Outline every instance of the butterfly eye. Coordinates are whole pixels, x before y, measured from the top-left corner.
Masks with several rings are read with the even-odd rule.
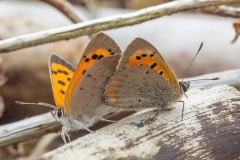
[[[59,119],[63,116],[63,110],[62,109],[58,109],[55,114]]]
[[[182,91],[186,92],[188,89],[190,85],[190,82],[188,81],[184,82],[179,82],[179,84],[181,88]]]

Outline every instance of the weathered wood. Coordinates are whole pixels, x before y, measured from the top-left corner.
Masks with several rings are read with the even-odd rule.
[[[56,122],[50,114],[51,113],[46,113],[48,114],[43,114],[38,116],[30,117],[32,118],[27,118],[23,120],[5,125],[1,125],[0,128],[0,147],[1,147],[19,142],[24,141],[38,137],[46,134],[51,132],[55,132],[59,131],[61,127],[60,123]]]
[[[164,111],[160,112],[156,119],[152,119],[156,112],[151,109],[146,109],[99,130],[94,133],[89,134],[44,155],[38,158],[42,160],[89,159],[238,159],[240,155],[240,131],[239,127],[240,119],[240,92],[234,88],[226,85],[221,86],[194,88],[187,92],[188,99],[185,99],[185,109],[182,121],[181,119],[182,103],[175,103],[172,110]]]

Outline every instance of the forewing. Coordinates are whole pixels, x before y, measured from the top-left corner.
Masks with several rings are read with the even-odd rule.
[[[100,32],[92,39],[86,48],[78,65],[71,81],[67,90],[66,96],[65,99],[65,109],[64,107],[65,112],[68,112],[71,106],[70,103],[72,97],[73,91],[78,83],[81,81],[82,77],[88,69],[92,66],[98,61],[103,58],[106,57],[111,56],[109,55],[121,54],[121,50],[117,44],[113,39],[101,32]]]
[[[140,38],[136,38],[133,42],[129,44],[129,45],[123,54],[122,58],[119,65],[118,70],[120,70],[129,67],[142,65],[147,67],[154,71],[155,73],[159,74],[165,79],[169,81],[178,93],[181,93],[180,87],[177,79],[174,73],[163,58],[156,48],[146,40]]]
[[[64,99],[66,92],[68,86],[74,73],[75,68],[69,63],[57,55],[56,54],[52,54],[50,55],[49,64],[49,69],[52,87],[54,98],[55,102],[57,107],[62,108],[64,107]]]

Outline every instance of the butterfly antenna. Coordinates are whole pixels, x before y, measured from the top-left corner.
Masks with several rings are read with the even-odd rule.
[[[184,76],[185,78],[187,74],[188,73],[191,66],[193,62],[196,58],[198,54],[201,50],[203,46],[203,42],[202,41],[199,47],[197,52],[192,60],[186,70]],[[183,83],[184,79],[183,77],[182,81]]]
[[[32,103],[30,102],[31,103],[27,102],[15,101],[16,104],[25,105],[38,105],[45,106],[55,109],[57,109],[57,107],[53,105],[47,103],[39,102]]]

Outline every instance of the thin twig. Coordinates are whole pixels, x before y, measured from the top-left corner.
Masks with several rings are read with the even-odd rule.
[[[211,14],[220,16],[225,17],[239,18],[240,16],[240,9],[239,7],[223,6],[210,6],[212,7],[208,7],[206,8],[200,9],[201,12]]]
[[[59,131],[61,126],[60,123],[56,122],[52,116],[48,113],[29,118],[16,122],[13,123],[0,126],[0,147],[19,142],[28,140],[34,138],[44,135],[48,133]]]
[[[80,19],[74,11],[73,6],[68,1],[64,0],[42,0],[45,1],[47,3],[51,5],[60,11],[74,23],[78,23],[84,21]]]
[[[240,4],[240,0],[183,0],[179,1],[176,1],[163,4],[156,6],[146,8],[132,13],[110,17],[95,20],[69,26],[44,31],[12,38],[7,39],[0,42],[0,53],[8,52],[39,45],[57,41],[70,39],[85,35],[96,33],[100,31],[106,30],[128,26],[141,23],[150,20],[182,11],[199,8],[208,7],[212,5],[221,5]]]

